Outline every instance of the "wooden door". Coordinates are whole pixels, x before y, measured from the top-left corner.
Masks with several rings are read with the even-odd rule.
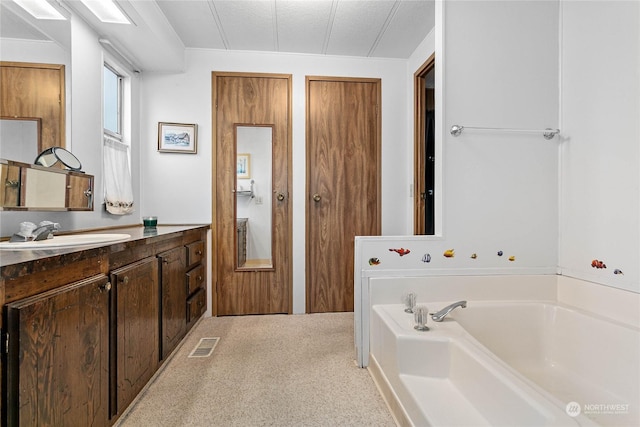
[[[112,392],[116,393],[112,398],[112,415],[121,414],[133,400],[151,378],[159,366],[159,306],[158,261],[157,257],[150,257],[112,272],[110,281],[114,284],[116,325],[115,344],[115,357],[111,365],[115,372],[116,387],[112,387]]]
[[[109,287],[107,275],[99,275],[91,278],[9,304],[7,308],[8,332],[10,337],[7,360],[7,425],[42,426],[109,426]]]
[[[212,228],[215,245],[217,305],[217,315],[223,315],[291,313],[291,205],[289,197],[290,180],[289,169],[291,158],[290,148],[291,130],[291,75],[238,73],[214,73],[212,77],[214,108],[214,129],[215,141],[214,160],[215,168],[213,189],[214,217]],[[238,268],[237,224],[236,217],[237,155],[235,136],[236,125],[249,126],[264,126],[272,128],[272,171],[271,188],[264,189],[262,196],[271,198],[272,266],[265,268]]]
[[[354,263],[354,236],[380,235],[380,79],[348,79],[316,77],[307,77],[307,171],[306,266],[307,312],[353,311],[354,283],[353,267]]]
[[[11,62],[0,61],[0,116],[7,118],[22,118],[39,119],[41,123],[37,152],[39,153],[45,149],[55,146],[65,147],[65,65]]]

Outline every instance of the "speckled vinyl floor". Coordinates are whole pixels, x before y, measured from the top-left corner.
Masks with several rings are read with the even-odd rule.
[[[358,368],[354,363],[353,313],[328,313],[324,314],[251,316],[203,318],[159,374],[119,421],[119,426],[226,426],[396,426],[394,421],[367,370]],[[206,358],[187,358],[202,337],[221,337],[212,355]]]

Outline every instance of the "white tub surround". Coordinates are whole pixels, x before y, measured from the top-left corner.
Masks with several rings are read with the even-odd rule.
[[[361,367],[368,367],[370,330],[370,322],[372,307],[379,304],[393,304],[400,303],[402,294],[411,291],[417,293],[417,303],[426,303],[433,312],[442,308],[433,305],[432,301],[449,301],[449,303],[460,300],[490,301],[505,300],[535,300],[556,301],[556,275],[537,275],[515,276],[504,275],[486,276],[462,276],[458,275],[411,277],[401,277],[390,275],[390,277],[373,277],[363,274],[362,279],[355,284],[354,319],[357,364]],[[403,272],[395,271],[396,276]]]
[[[429,322],[430,332],[414,331],[412,316],[404,312],[402,304],[385,304],[372,306],[370,371],[401,425],[491,425],[547,426],[562,425],[638,425],[640,418],[638,411],[638,370],[640,330],[571,308],[546,302],[505,302],[469,301],[466,309],[456,309],[442,323]],[[582,413],[569,415],[567,406],[573,402],[580,406]],[[620,355],[612,364],[609,360],[611,353]],[[433,302],[434,307],[444,306],[448,302]]]

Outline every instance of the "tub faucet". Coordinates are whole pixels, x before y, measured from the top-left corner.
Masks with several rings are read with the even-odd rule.
[[[466,308],[467,301],[459,301],[454,303],[447,306],[441,310],[431,315],[433,321],[438,322],[439,322],[443,321],[446,316],[453,310],[458,307]]]

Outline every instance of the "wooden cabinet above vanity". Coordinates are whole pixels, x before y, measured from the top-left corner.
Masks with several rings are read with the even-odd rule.
[[[0,263],[0,288],[2,339],[2,425],[85,425],[106,426],[113,425],[206,310],[206,244],[208,225],[197,226],[160,226],[153,230],[136,227],[108,230],[108,232],[130,234],[131,239],[117,243],[87,246],[82,249],[69,249],[2,251]],[[170,340],[162,340],[168,334]]]
[[[0,159],[0,210],[32,210],[55,211],[93,211],[93,199],[94,177],[85,173],[29,164],[8,160]]]

